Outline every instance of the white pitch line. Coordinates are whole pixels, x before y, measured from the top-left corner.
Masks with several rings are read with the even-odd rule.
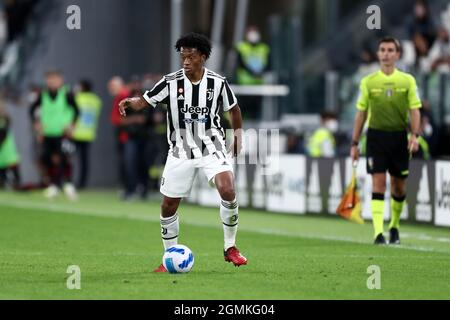
[[[32,210],[45,210],[53,212],[59,212],[67,214],[111,218],[117,218],[155,222],[159,222],[159,216],[139,214],[127,213],[116,213],[109,211],[75,208],[52,203],[32,203],[13,201],[2,199],[1,204],[7,206],[23,209]],[[239,229],[243,231],[274,235],[286,236],[290,237],[312,239],[344,242],[348,242],[367,245],[368,241],[357,240],[350,237],[328,236],[318,236],[314,235],[300,234],[297,232],[288,232],[276,229],[247,227],[240,225]],[[421,246],[412,246],[399,245],[395,246],[390,246],[387,248],[402,249],[424,252],[449,253],[448,251],[435,249]],[[220,228],[219,224],[202,223],[190,221],[184,221],[184,223],[192,226]]]

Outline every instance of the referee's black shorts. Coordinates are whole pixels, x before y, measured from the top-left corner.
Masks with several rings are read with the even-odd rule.
[[[367,144],[366,148],[367,158],[367,171],[369,174],[384,173],[388,171],[390,175],[398,178],[405,179],[408,177],[409,171],[409,164],[408,137],[406,131],[400,131],[390,132],[372,129],[369,129],[367,135]]]

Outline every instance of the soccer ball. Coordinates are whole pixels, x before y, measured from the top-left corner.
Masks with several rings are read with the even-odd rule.
[[[194,256],[191,250],[187,247],[183,245],[177,245],[167,248],[163,256],[163,264],[166,269],[171,273],[185,273],[189,272],[192,268],[194,264]]]

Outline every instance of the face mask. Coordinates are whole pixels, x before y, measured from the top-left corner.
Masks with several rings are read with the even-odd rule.
[[[430,124],[426,124],[423,131],[424,131],[424,135],[429,137],[430,136],[433,134],[433,128]]]
[[[330,132],[335,133],[338,131],[338,127],[339,127],[338,121],[333,119],[334,120],[330,120],[325,123],[325,126]]]
[[[249,31],[247,35],[247,40],[251,43],[256,43],[260,42],[260,37],[261,39],[259,32],[255,31]]]

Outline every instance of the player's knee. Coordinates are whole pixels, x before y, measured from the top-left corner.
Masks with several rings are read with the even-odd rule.
[[[178,202],[174,201],[169,201],[165,200],[167,201],[163,201],[161,205],[161,213],[162,217],[167,218],[173,216],[176,212],[178,208]]]
[[[377,193],[385,193],[386,189],[386,182],[384,181],[374,181],[373,186],[373,191]]]
[[[234,187],[230,185],[231,186],[226,186],[221,188],[221,190],[219,190],[222,200],[228,201],[232,201],[236,199],[236,193]]]
[[[393,195],[397,197],[401,197],[405,196],[406,192],[406,188],[400,185],[393,185],[391,191]]]

